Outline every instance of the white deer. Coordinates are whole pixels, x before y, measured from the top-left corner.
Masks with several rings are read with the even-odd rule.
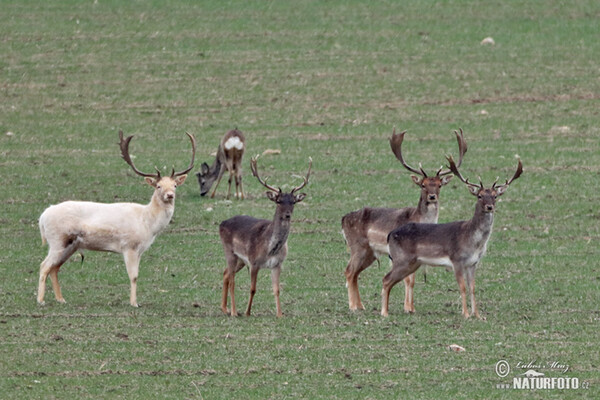
[[[41,264],[37,300],[43,306],[47,277],[50,276],[56,300],[61,303],[65,303],[58,280],[59,269],[76,251],[89,250],[114,252],[123,254],[131,285],[130,294],[130,305],[138,307],[136,291],[140,257],[151,245],[156,237],[169,223],[174,212],[176,186],[183,184],[194,163],[196,144],[194,136],[186,132],[191,141],[192,149],[192,159],[188,168],[180,172],[172,171],[171,175],[162,177],[158,169],[155,174],[147,174],[139,171],[135,166],[129,154],[129,144],[133,136],[123,139],[123,132],[119,130],[120,146],[122,157],[131,167],[135,173],[144,177],[146,182],[155,189],[149,204],[145,205],[134,203],[115,203],[109,204],[78,201],[68,201],[48,207],[40,216],[39,226],[43,244],[47,242],[49,246],[48,255]]]

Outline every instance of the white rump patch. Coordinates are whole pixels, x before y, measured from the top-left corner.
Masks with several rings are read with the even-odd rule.
[[[224,146],[226,150],[230,150],[234,148],[240,150],[244,149],[244,144],[240,139],[238,136],[235,136],[230,138],[225,142]]]

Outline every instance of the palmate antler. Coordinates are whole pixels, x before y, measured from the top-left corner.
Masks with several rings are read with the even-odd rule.
[[[458,177],[462,182],[469,186],[474,188],[483,189],[484,186],[480,178],[480,185],[473,184],[463,177],[461,173],[458,170],[458,168],[453,159],[452,156],[446,156],[449,163],[449,168],[454,175]],[[492,189],[498,190],[500,192],[504,192],[513,181],[519,178],[523,171],[522,160],[519,158],[516,172],[510,180],[506,180],[506,183],[502,185],[496,185],[499,178],[498,177],[492,186]]]
[[[126,163],[129,164],[135,173],[141,176],[154,178],[160,180],[161,176],[160,171],[155,166],[156,173],[149,174],[139,171],[135,166],[130,156],[129,151],[129,146],[130,142],[133,138],[133,134],[124,139],[122,130],[119,130],[119,138],[120,140],[119,145],[121,150],[121,154]],[[185,133],[190,139],[192,147],[192,158],[190,164],[188,168],[184,170],[179,172],[175,172],[174,168],[172,169],[171,178],[177,177],[186,174],[193,168],[195,157],[196,148],[196,144],[195,137],[187,132]]]
[[[282,193],[282,190],[280,188],[276,188],[266,183],[266,178],[264,181],[259,175],[257,169],[257,160],[259,156],[257,155],[251,158],[250,162],[250,166],[252,173],[263,186],[273,192],[278,193]],[[309,165],[307,175],[302,179],[304,179],[303,183],[299,186],[295,187],[291,192],[292,194],[296,192],[305,187],[309,180],[312,164],[312,159],[313,158],[309,157]]]
[[[390,146],[396,157],[406,169],[425,178],[428,176],[420,164],[418,170],[407,164],[404,159],[402,153],[402,144],[406,130],[396,135],[394,128],[392,137],[390,139]],[[458,131],[454,131],[456,135],[459,149],[459,157],[458,168],[462,163],[464,155],[467,151],[467,143],[464,137],[463,130],[461,129]],[[452,173],[451,169],[443,171],[442,166],[435,175],[439,177],[447,175]]]

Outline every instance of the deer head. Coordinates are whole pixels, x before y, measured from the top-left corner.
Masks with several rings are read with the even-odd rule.
[[[444,170],[441,166],[434,176],[428,176],[423,169],[421,164],[419,164],[419,169],[415,169],[406,163],[402,154],[402,145],[406,131],[396,134],[394,129],[393,134],[390,140],[390,146],[396,157],[405,168],[416,175],[411,175],[413,182],[421,188],[421,196],[429,203],[437,203],[441,187],[447,184],[452,177],[452,170]],[[459,159],[458,166],[461,165],[464,155],[467,151],[467,144],[461,128],[459,131],[454,131],[457,139],[459,150]]]
[[[473,184],[463,177],[453,159],[452,156],[448,156],[447,158],[451,172],[459,178],[462,182],[466,184],[471,194],[478,198],[476,207],[484,213],[493,213],[495,210],[495,204],[497,197],[505,193],[511,183],[515,180],[519,178],[523,171],[522,163],[519,157],[516,172],[510,180],[506,180],[505,184],[497,185],[498,179],[493,183],[491,187],[485,188],[480,178],[479,180],[479,184]]]
[[[295,204],[302,201],[306,197],[306,193],[296,193],[300,190],[308,183],[312,165],[312,158],[309,157],[309,165],[307,174],[303,179],[303,183],[293,189],[289,192],[284,192],[279,188],[267,184],[266,179],[264,181],[259,175],[257,169],[257,161],[258,155],[252,158],[251,157],[250,165],[252,173],[263,186],[269,190],[265,193],[268,199],[276,203],[277,207],[277,213],[281,219],[289,221],[291,217]]]
[[[146,182],[155,189],[155,194],[162,202],[172,204],[175,198],[176,186],[183,184],[187,177],[187,173],[193,168],[195,156],[196,146],[195,137],[187,132],[186,133],[190,139],[192,148],[192,157],[189,167],[183,171],[177,172],[173,168],[170,176],[162,177],[160,171],[155,167],[156,173],[145,173],[138,170],[135,166],[129,154],[129,144],[133,137],[133,134],[124,139],[122,130],[119,130],[119,134],[121,154],[126,163],[129,164],[135,173],[145,178]]]

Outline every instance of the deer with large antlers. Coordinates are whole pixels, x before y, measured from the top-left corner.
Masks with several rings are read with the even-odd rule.
[[[235,181],[235,197],[244,199],[242,180],[242,160],[245,149],[245,135],[237,128],[226,133],[221,140],[217,150],[216,158],[210,167],[207,163],[202,163],[201,167],[201,171],[196,174],[200,187],[201,196],[205,196],[210,190],[212,186],[216,181],[211,197],[214,198],[215,193],[226,169],[229,174],[227,198],[228,200],[231,193],[232,177]]]
[[[151,245],[156,237],[169,223],[173,215],[176,187],[184,183],[188,172],[193,168],[196,148],[195,137],[186,132],[191,142],[192,150],[192,157],[189,167],[177,173],[173,168],[171,176],[162,176],[158,168],[155,173],[143,173],[136,168],[129,154],[129,144],[133,136],[123,139],[123,132],[119,130],[120,148],[122,157],[135,173],[145,178],[146,182],[155,189],[149,204],[145,205],[134,203],[116,203],[108,204],[92,202],[69,201],[48,207],[40,216],[39,223],[42,241],[48,243],[49,247],[48,255],[41,264],[37,300],[39,304],[43,305],[47,277],[50,276],[57,302],[65,303],[58,280],[59,269],[76,251],[89,250],[114,252],[123,254],[130,283],[130,305],[138,307],[136,292],[140,257]]]
[[[257,274],[260,269],[271,269],[272,288],[275,298],[277,317],[282,317],[279,295],[280,291],[279,281],[281,266],[287,254],[287,240],[290,230],[292,214],[295,204],[301,202],[307,194],[297,192],[308,184],[313,159],[309,159],[308,171],[303,183],[287,192],[266,183],[259,175],[257,169],[257,156],[251,159],[251,172],[263,186],[269,190],[266,194],[267,198],[276,204],[276,210],[273,220],[259,219],[244,215],[238,215],[224,221],[220,224],[219,232],[223,246],[227,265],[223,274],[223,287],[221,308],[224,313],[233,316],[237,316],[234,291],[235,287],[235,274],[246,265],[250,267],[251,286],[249,299],[246,311],[248,317],[251,312],[251,308],[256,289]],[[231,311],[227,309],[228,292],[231,299]]]
[[[383,254],[389,254],[387,239],[388,234],[394,229],[409,222],[437,223],[439,211],[439,198],[441,187],[447,184],[452,176],[452,171],[440,168],[435,175],[428,176],[419,163],[419,169],[414,168],[406,163],[402,154],[402,145],[406,131],[396,135],[395,129],[389,143],[396,157],[406,169],[415,174],[411,176],[412,180],[420,189],[420,196],[417,207],[393,208],[372,208],[368,207],[346,214],[342,219],[343,233],[351,253],[351,257],[345,272],[347,283],[349,306],[351,310],[364,309],[360,296],[358,286],[358,280],[359,274]],[[416,277],[412,274],[405,279],[405,297],[404,310],[408,313],[415,312],[413,290]],[[459,166],[467,150],[467,145],[461,128],[460,132],[455,131],[459,149]]]
[[[517,169],[512,178],[502,185],[497,185],[497,180],[490,188],[485,188],[481,180],[479,185],[472,184],[462,177],[452,157],[448,156],[450,170],[468,187],[471,194],[478,197],[473,217],[467,221],[459,221],[442,224],[423,224],[409,223],[390,232],[388,239],[392,269],[383,279],[381,314],[387,317],[390,291],[394,285],[416,271],[422,264],[453,268],[460,292],[462,303],[462,313],[465,318],[469,318],[466,295],[468,285],[472,315],[481,318],[477,308],[474,292],[475,288],[475,270],[485,253],[492,230],[497,197],[505,193],[511,183],[522,175],[523,167],[519,158]]]

